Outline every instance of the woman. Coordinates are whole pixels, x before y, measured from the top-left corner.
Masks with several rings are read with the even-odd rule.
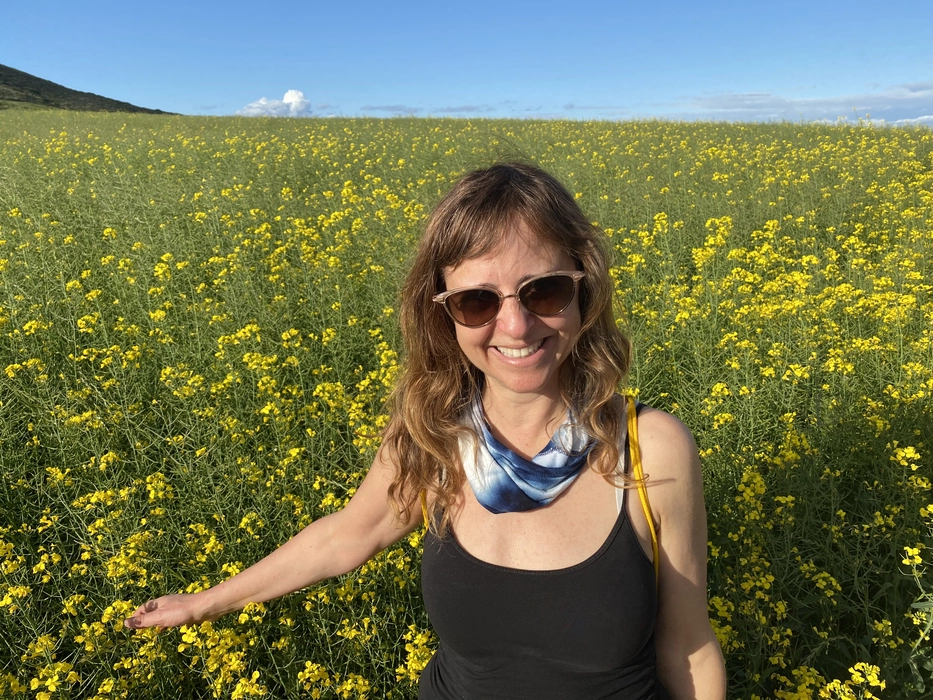
[[[422,577],[425,605],[442,642],[421,678],[420,698],[724,698],[725,680],[722,655],[708,620],[706,594],[706,525],[698,455],[690,432],[673,416],[645,407],[637,413],[616,392],[628,371],[629,347],[613,320],[611,284],[601,234],[587,220],[565,188],[542,170],[522,164],[501,164],[465,175],[433,211],[403,291],[400,317],[406,348],[405,370],[390,401],[391,420],[370,472],[345,509],[315,522],[257,564],[213,588],[191,595],[170,595],[143,604],[126,623],[128,627],[172,626],[208,620],[349,571],[427,521]],[[639,479],[639,457],[650,479]]]

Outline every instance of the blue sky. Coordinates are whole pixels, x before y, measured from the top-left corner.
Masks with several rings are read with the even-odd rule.
[[[838,117],[933,121],[933,0],[765,2],[643,2],[580,0],[559,3],[474,0],[467,2],[329,2],[284,0],[264,8],[257,2],[176,2],[4,0],[0,63],[70,87],[152,108],[197,115],[253,114],[494,117],[595,119],[834,120]]]

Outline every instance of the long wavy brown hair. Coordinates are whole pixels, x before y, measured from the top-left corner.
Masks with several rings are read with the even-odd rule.
[[[465,481],[458,438],[471,430],[462,424],[462,415],[482,387],[483,374],[468,361],[456,341],[454,323],[432,297],[445,290],[444,269],[490,252],[522,222],[545,243],[565,252],[586,275],[578,286],[582,328],[569,356],[559,369],[561,399],[596,442],[588,457],[588,466],[612,480],[616,476],[625,407],[616,394],[628,373],[631,345],[615,324],[612,287],[603,233],[587,219],[568,190],[552,176],[533,165],[511,162],[476,170],[461,177],[431,213],[401,294],[400,319],[405,349],[402,372],[388,403],[391,418],[383,438],[399,469],[388,493],[403,520],[409,518],[422,490],[428,493],[429,521],[436,532],[446,532],[450,511]]]

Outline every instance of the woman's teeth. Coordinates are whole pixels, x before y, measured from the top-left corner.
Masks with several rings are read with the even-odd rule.
[[[532,345],[522,348],[518,348],[496,347],[504,356],[511,358],[521,358],[529,356],[539,349],[542,344],[543,340],[537,342]]]

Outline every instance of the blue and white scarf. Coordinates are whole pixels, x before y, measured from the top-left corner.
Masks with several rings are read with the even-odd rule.
[[[549,442],[532,460],[528,460],[501,444],[492,434],[483,414],[481,399],[476,399],[467,418],[480,440],[474,448],[473,440],[465,440],[461,445],[461,455],[466,476],[479,503],[492,513],[522,512],[548,505],[573,482],[586,464],[586,459],[594,444],[583,427],[574,424],[570,412]]]

